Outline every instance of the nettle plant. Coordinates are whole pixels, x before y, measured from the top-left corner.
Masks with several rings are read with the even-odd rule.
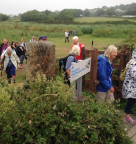
[[[32,144],[36,143],[37,144],[41,143],[48,144],[78,144],[82,143],[89,144],[95,144],[99,143],[108,144],[130,144],[132,143],[126,134],[122,127],[122,117],[119,111],[116,111],[114,106],[108,106],[106,103],[96,102],[94,94],[83,93],[82,100],[80,103],[76,103],[77,99],[72,100],[71,88],[63,84],[63,79],[58,76],[55,81],[49,80],[48,81],[44,75],[37,74],[37,76],[35,80],[30,81],[24,85],[25,86],[21,89],[14,90],[13,88],[9,88],[6,82],[0,82],[0,91],[3,93],[0,97],[0,143],[3,144],[15,143],[20,144],[24,143],[27,144],[31,143]]]

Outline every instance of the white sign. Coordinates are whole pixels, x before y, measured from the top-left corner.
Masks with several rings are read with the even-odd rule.
[[[88,58],[76,64],[72,65],[71,66],[71,73],[70,82],[74,81],[86,74],[90,72],[91,68],[91,58],[92,57]]]

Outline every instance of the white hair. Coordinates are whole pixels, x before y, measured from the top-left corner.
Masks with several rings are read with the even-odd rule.
[[[78,40],[78,38],[79,37],[75,36],[71,39],[74,40],[74,39]]]
[[[117,51],[117,48],[113,45],[112,45],[108,46],[108,47],[104,54],[106,57],[110,58],[110,54],[115,51]]]
[[[80,48],[76,45],[75,44],[72,48],[72,49],[69,53],[69,54],[76,55],[80,55]]]
[[[12,53],[12,48],[10,47],[9,46],[6,50],[7,53]]]

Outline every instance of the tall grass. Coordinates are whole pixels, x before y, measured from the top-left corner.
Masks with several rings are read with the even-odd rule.
[[[129,25],[113,25],[109,24],[103,25],[73,25],[55,24],[44,24],[20,22],[1,22],[0,25],[0,41],[1,39],[1,42],[4,37],[10,41],[14,40],[19,41],[24,36],[26,41],[29,41],[33,35],[36,37],[38,37],[42,35],[46,35],[48,37],[54,37],[52,38],[60,37],[64,37],[64,33],[66,29],[72,34],[72,30],[75,29],[76,29],[76,35],[81,36],[79,35],[88,34],[92,34],[93,36],[100,37],[119,38],[119,37],[123,38],[127,37],[131,34],[132,34],[136,33],[136,26],[131,24]]]

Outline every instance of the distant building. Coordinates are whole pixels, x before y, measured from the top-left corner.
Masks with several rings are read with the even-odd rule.
[[[80,14],[80,18],[81,17],[84,15]]]
[[[122,15],[122,17],[126,17],[131,18],[132,17],[136,17],[136,15]]]
[[[120,9],[116,9],[115,12],[121,12],[119,13],[124,12],[126,12]]]

